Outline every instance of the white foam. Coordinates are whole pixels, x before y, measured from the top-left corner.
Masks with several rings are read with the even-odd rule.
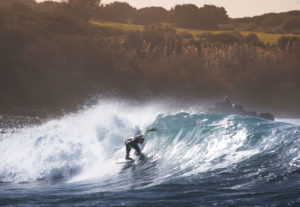
[[[289,123],[296,125],[299,125],[300,127],[300,119],[295,119],[289,118],[291,119],[287,118],[280,118],[275,120],[277,121]]]
[[[110,165],[112,159],[120,159],[125,156],[124,141],[135,133],[137,128],[142,130],[156,118],[158,107],[153,105],[145,106],[130,106],[123,103],[107,102],[105,103],[100,103],[90,109],[74,114],[66,116],[62,119],[50,121],[40,126],[25,128],[17,132],[7,133],[5,138],[0,139],[0,180],[3,182],[28,182],[40,179],[54,179],[71,176],[80,172],[76,180],[87,179],[94,176],[97,177],[111,173],[117,173],[115,167]]]

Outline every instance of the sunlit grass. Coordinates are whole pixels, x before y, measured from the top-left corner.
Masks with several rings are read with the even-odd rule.
[[[109,22],[104,22],[92,20],[90,20],[90,23],[96,25],[100,27],[105,27],[123,30],[126,31],[136,31],[140,30],[141,31],[145,29],[145,25],[140,25],[128,24]],[[258,37],[264,44],[268,44],[272,45],[277,44],[278,40],[283,36],[292,36],[299,37],[300,39],[300,34],[271,34],[259,32],[241,31],[240,33],[244,36],[246,36],[252,33],[256,34]],[[205,34],[205,33],[218,34],[226,32],[230,32],[232,31],[212,30],[199,30],[189,29],[179,28],[175,28],[178,33],[185,32],[190,33],[196,39],[198,39],[198,35]]]
[[[270,45],[277,44],[278,40],[283,36],[292,36],[299,37],[300,39],[300,35],[296,34],[271,34],[258,32],[254,32],[242,31],[241,34],[245,36],[249,35],[251,33],[255,33],[262,42],[266,44],[267,43],[272,44]]]
[[[90,23],[96,25],[100,27],[106,27],[111,28],[118,29],[126,31],[131,31],[144,30],[145,26],[141,25],[127,24],[120,23],[108,22],[104,22],[92,20],[90,20]]]

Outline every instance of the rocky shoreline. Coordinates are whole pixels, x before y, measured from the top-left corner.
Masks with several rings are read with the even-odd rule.
[[[216,113],[230,115],[231,115],[252,116],[273,121],[275,120],[275,116],[271,113],[267,112],[260,113],[262,112],[251,111],[245,110],[243,106],[239,104],[233,104],[229,98],[230,97],[226,96],[223,101],[224,102],[215,103],[214,107],[209,108],[208,111],[212,113]]]

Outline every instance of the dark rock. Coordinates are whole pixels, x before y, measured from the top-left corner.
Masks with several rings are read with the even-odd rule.
[[[224,99],[224,101],[219,103],[216,103],[214,107],[208,109],[208,111],[212,113],[216,113],[228,115],[234,115],[249,116],[253,116],[265,119],[274,121],[275,119],[274,115],[270,113],[258,113],[255,111],[246,111],[242,105],[234,104],[231,103],[228,96],[227,95]]]

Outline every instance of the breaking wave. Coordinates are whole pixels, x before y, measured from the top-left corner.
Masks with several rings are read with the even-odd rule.
[[[139,106],[126,106],[122,104],[107,103],[98,105],[82,112],[66,116],[62,119],[49,121],[41,125],[32,126],[1,134],[0,141],[0,182],[5,183],[59,182],[66,186],[73,186],[79,183],[89,187],[81,188],[81,194],[89,192],[117,191],[132,189],[151,189],[167,185],[202,185],[207,189],[221,185],[222,189],[239,190],[246,189],[255,192],[272,191],[274,185],[281,184],[277,192],[299,192],[300,158],[300,128],[298,124],[278,121],[274,122],[253,117],[230,116],[195,112],[167,112],[166,108],[157,105]],[[137,133],[144,132],[149,127],[157,128],[155,132],[151,132],[146,135],[146,140],[142,147],[143,156],[137,157],[132,154],[136,161],[132,164],[117,164],[116,162],[124,159],[125,153],[124,141]]]

